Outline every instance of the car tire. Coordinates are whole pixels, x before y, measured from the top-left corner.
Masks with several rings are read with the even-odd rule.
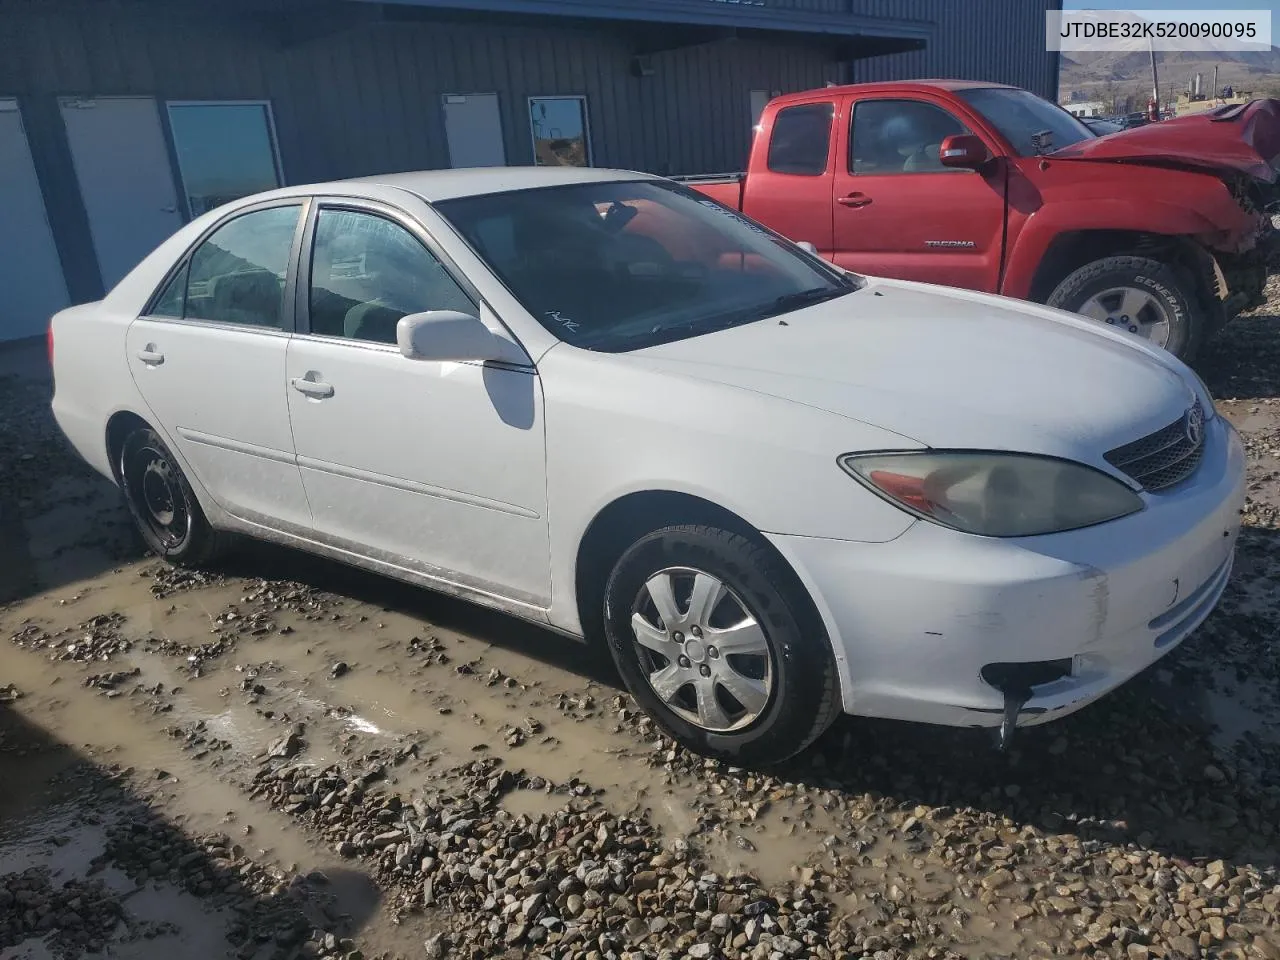
[[[841,708],[836,667],[826,632],[793,573],[764,543],[725,530],[699,524],[663,528],[638,539],[620,557],[606,583],[604,601],[605,633],[615,665],[634,698],[673,739],[704,756],[746,764],[771,766],[806,749],[833,721]],[[662,618],[659,607],[669,610],[669,618]]]
[[[116,465],[116,473],[128,508],[137,529],[147,547],[158,556],[174,565],[198,567],[211,563],[226,551],[226,537],[212,528],[179,465],[159,435],[151,427],[139,426],[128,434],[121,445]]]
[[[1207,332],[1207,318],[1197,296],[1191,278],[1180,268],[1144,257],[1130,256],[1112,256],[1088,263],[1067,276],[1047,298],[1047,305],[1091,317],[1153,341],[1186,362],[1194,358]],[[1161,322],[1168,335],[1162,338],[1149,336]]]

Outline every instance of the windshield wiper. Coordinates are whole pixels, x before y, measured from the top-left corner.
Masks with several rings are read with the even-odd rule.
[[[771,316],[796,310],[840,297],[854,291],[857,287],[851,284],[843,286],[814,288],[780,296],[773,301],[771,308],[764,316]]]

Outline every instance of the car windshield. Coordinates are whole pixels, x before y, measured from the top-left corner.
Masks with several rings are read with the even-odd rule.
[[[740,214],[675,183],[645,180],[577,184],[459,198],[436,203],[436,209],[446,217],[527,310],[561,340],[586,349],[617,352],[688,338],[731,326],[758,321],[849,293],[861,287],[861,281],[832,268]]]
[[[1027,91],[1011,88],[985,87],[958,90],[957,94],[994,125],[1020,156],[1032,156],[1053,151],[1096,137],[1086,125],[1062,108]]]

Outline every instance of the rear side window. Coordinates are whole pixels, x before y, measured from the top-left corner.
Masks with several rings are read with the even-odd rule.
[[[295,204],[254,211],[233,219],[219,228],[194,250],[184,271],[187,277],[183,317],[224,323],[280,329],[283,325],[283,293],[293,241],[301,208]],[[167,290],[161,301],[170,299]]]
[[[819,176],[826,173],[834,109],[834,103],[825,102],[798,105],[780,110],[774,120],[766,164],[771,172],[807,176]]]

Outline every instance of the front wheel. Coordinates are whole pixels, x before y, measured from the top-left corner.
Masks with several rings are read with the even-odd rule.
[[[1148,340],[1188,362],[1195,357],[1206,331],[1206,320],[1189,277],[1177,267],[1144,257],[1115,256],[1088,263],[1067,276],[1048,297],[1047,305],[1083,315]]]
[[[181,566],[199,566],[211,562],[223,551],[224,539],[209,524],[181,468],[158,434],[149,427],[139,426],[128,434],[121,446],[117,466],[117,474],[130,513],[141,536],[150,550],[167,561]]]
[[[793,575],[766,546],[738,534],[706,526],[686,525],[663,528],[638,540],[620,557],[605,589],[606,635],[615,664],[636,701],[676,740],[700,754],[741,763],[774,764],[802,751],[828,727],[839,710],[836,668],[827,637]]]

